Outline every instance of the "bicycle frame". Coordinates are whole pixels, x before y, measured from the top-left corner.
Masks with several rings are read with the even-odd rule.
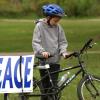
[[[73,80],[82,72],[85,74],[82,68],[82,65],[78,65],[76,66],[70,67],[58,70],[59,71],[55,71],[47,74],[38,81],[37,83],[41,82],[45,77],[49,76],[50,78],[50,75],[63,72],[70,70],[71,70],[75,69],[80,68],[77,72],[70,77],[65,83],[66,84],[64,84],[58,88],[55,89],[57,89],[55,93],[55,91],[52,93],[38,94],[28,94],[28,96],[40,96],[53,95],[60,93],[66,86],[72,82],[72,80]],[[53,88],[52,86],[51,88]],[[47,70],[48,70],[48,69],[47,68]]]
[[[73,56],[73,54],[76,58],[77,57],[79,65],[67,68],[61,69],[57,71],[51,72],[49,72],[48,68],[47,70],[48,74],[46,74],[43,78],[42,76],[42,80],[41,78],[37,83],[41,82],[45,77],[49,76],[50,78],[50,75],[63,72],[65,71],[72,70],[78,68],[80,68],[77,72],[72,75],[69,79],[65,81],[65,83],[61,85],[61,86],[56,88],[56,89],[57,90],[52,93],[38,94],[31,94],[33,95],[28,94],[28,96],[44,96],[51,95],[55,95],[59,93],[69,84],[82,72],[82,77],[86,76],[85,75],[89,76],[88,72],[86,71],[83,65],[83,61],[81,59],[81,54],[83,54],[83,52],[87,50],[87,49],[91,47],[90,44],[92,41],[92,39],[90,39],[83,47],[78,53],[77,51],[77,55],[74,55],[75,54],[74,53],[69,56],[69,57]],[[55,88],[52,86],[51,89]],[[52,84],[52,81],[50,81],[51,83]]]
[[[36,85],[37,84],[42,81],[42,80],[48,76],[49,76],[50,80],[51,79],[51,75],[54,74],[64,72],[75,69],[79,68],[78,72],[77,70],[73,75],[70,76],[72,77],[67,78],[69,79],[65,81],[64,84],[63,84],[59,87],[55,87],[52,82],[52,80],[50,81],[52,85],[53,86],[49,88],[52,89],[53,89],[55,90],[51,93],[46,93],[42,94],[44,93],[36,94],[25,94],[25,96],[29,96],[29,97],[33,96],[31,97],[36,96],[48,96],[46,95],[50,96],[48,95],[54,95],[58,94],[67,86],[80,74],[82,73],[82,78],[86,76],[87,76],[89,80],[91,83],[91,84],[96,91],[97,91],[97,90],[91,81],[91,76],[87,71],[85,68],[85,65],[84,67],[83,62],[81,58],[81,54],[83,54],[83,52],[87,50],[87,49],[91,47],[90,42],[91,44],[92,40],[91,38],[83,47],[78,53],[77,51],[77,55],[74,55],[74,53],[69,56],[69,57],[74,56],[78,59],[78,61],[79,65],[71,67],[61,69],[57,71],[51,72],[50,73],[48,68],[47,70],[48,74],[47,74],[38,81],[36,81]],[[7,100],[7,94],[5,94],[4,99],[5,100]],[[22,93],[22,100],[24,100],[24,93]],[[89,90],[92,95],[92,93],[91,91],[88,87],[87,85],[88,92]]]

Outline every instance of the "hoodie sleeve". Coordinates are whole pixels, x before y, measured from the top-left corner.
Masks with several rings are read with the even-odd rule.
[[[62,27],[59,25],[59,44],[60,54],[61,54],[65,53],[68,46],[68,43],[66,39],[65,33]]]
[[[37,23],[36,25],[33,33],[32,46],[35,53],[39,53],[39,54],[43,52],[44,51],[46,50],[42,47],[41,42],[41,34],[40,36],[41,32],[39,28],[39,25]]]

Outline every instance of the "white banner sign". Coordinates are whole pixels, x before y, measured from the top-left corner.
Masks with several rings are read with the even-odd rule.
[[[32,92],[33,88],[33,71],[34,59],[34,55],[28,55],[24,56],[0,56],[0,93],[15,93],[28,92]]]

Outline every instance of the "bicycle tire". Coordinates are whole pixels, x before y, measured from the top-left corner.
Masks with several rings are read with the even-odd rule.
[[[61,94],[62,93],[54,93],[56,94],[48,95],[48,100],[60,100]],[[57,92],[56,91],[56,89],[51,89],[51,92],[49,90],[48,93],[50,93]]]
[[[37,86],[39,90],[39,93],[36,94],[40,94],[43,95],[44,94],[45,95],[51,93],[53,93],[53,89],[55,93],[56,90],[53,88],[47,88],[47,92],[46,93],[42,91],[44,91],[44,88],[42,86],[41,80],[38,84],[38,80],[35,79],[37,78],[33,78],[34,82],[35,80],[37,84],[34,85],[38,85]],[[60,96],[59,98],[58,94],[54,94],[50,95],[47,95],[47,97],[48,99],[46,100],[59,100]],[[35,87],[33,84],[33,89]],[[41,100],[39,99],[34,99],[37,100]],[[38,97],[41,98],[41,97],[42,96]],[[35,91],[34,89],[33,92]],[[34,97],[33,96],[33,98],[34,98]],[[30,98],[30,100],[31,100],[31,99]],[[33,99],[32,98],[32,100],[33,100]]]
[[[15,94],[16,93],[12,94],[14,93],[9,93],[8,95],[7,93],[7,97],[6,100],[22,100],[21,96],[17,93]]]
[[[86,76],[82,79],[81,80],[78,85],[77,90],[79,100],[100,100],[100,77],[94,76],[91,75],[90,78],[87,76]],[[95,89],[96,88],[98,92],[97,93]],[[94,87],[95,85],[95,88]]]
[[[24,95],[26,97],[24,98],[28,98],[24,100],[34,100],[32,99],[36,100],[40,100],[41,98],[41,96],[33,96],[36,95],[40,95],[38,94],[43,95],[45,95],[53,92],[52,89],[51,88],[47,88],[48,91],[45,93],[43,93],[44,89],[43,89],[41,81],[40,82],[35,78],[33,78],[33,92],[32,93],[28,93]],[[55,94],[53,95],[47,95],[48,100],[59,100],[61,98],[57,95],[59,94]],[[52,92],[50,92],[51,90]]]
[[[41,95],[41,90],[42,86],[40,81],[39,83],[38,81],[34,76],[33,78],[33,92],[31,93],[26,93],[24,94],[25,98],[25,100],[31,100],[35,99],[36,100],[40,100],[40,98],[41,96],[35,96],[40,94]]]

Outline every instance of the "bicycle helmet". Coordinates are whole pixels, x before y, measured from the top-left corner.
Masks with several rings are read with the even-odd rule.
[[[44,15],[47,16],[56,16],[61,17],[65,16],[65,14],[62,8],[59,6],[55,4],[49,4],[45,5],[42,7]]]

